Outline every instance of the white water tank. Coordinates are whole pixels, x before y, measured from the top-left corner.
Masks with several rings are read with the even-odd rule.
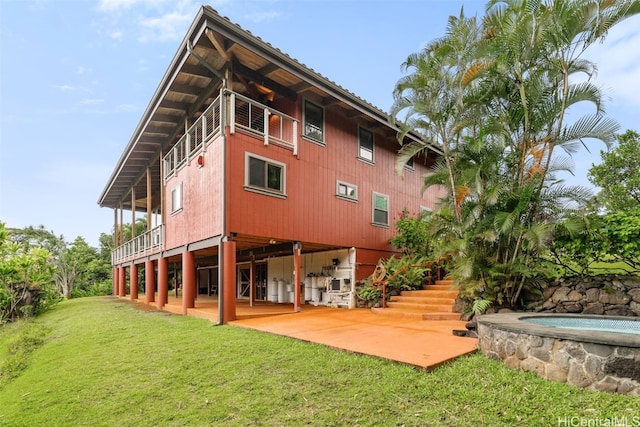
[[[268,300],[271,302],[278,302],[278,286],[277,279],[274,278],[272,281],[269,281],[268,286]]]
[[[277,302],[279,303],[283,303],[287,302],[286,298],[286,294],[285,281],[281,279],[277,281],[278,287]]]
[[[304,281],[305,289],[304,296],[304,300],[309,301],[312,299],[312,278],[310,277],[306,277]]]

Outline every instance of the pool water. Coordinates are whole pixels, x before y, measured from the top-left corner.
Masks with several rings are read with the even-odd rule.
[[[549,326],[561,328],[608,332],[631,334],[640,335],[640,321],[620,319],[611,319],[605,318],[601,319],[586,317],[557,317],[549,316],[547,317],[524,317],[520,319],[526,322],[543,326]]]

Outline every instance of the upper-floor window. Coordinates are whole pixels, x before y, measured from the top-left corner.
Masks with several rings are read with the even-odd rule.
[[[389,197],[390,196],[374,192],[373,195],[373,212],[372,216],[374,225],[385,226],[389,226]]]
[[[323,108],[305,99],[304,104],[304,115],[303,119],[304,123],[303,128],[303,135],[315,142],[322,144],[324,144],[324,112]]]
[[[411,159],[408,159],[405,165],[405,169],[406,168],[410,170],[415,170],[415,162],[413,157],[409,158]]]
[[[358,131],[358,142],[359,146],[358,150],[358,157],[363,160],[372,163],[374,162],[374,134],[370,131],[359,126]]]
[[[172,214],[177,212],[181,210],[182,208],[182,183],[179,183],[171,192],[171,212]]]
[[[281,163],[252,154],[246,153],[245,162],[245,189],[281,196],[285,195],[286,189],[285,181],[286,177],[286,165]]]
[[[358,196],[357,187],[356,185],[341,181],[337,181],[336,196],[339,198],[351,201],[358,201]]]

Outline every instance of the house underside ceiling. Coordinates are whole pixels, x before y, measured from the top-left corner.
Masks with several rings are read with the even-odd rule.
[[[295,100],[302,95],[346,116],[360,120],[361,124],[389,137],[395,137],[396,133],[386,123],[386,114],[309,69],[271,46],[241,29],[208,7],[203,7],[173,60],[108,182],[98,202],[100,206],[147,212],[147,200],[150,195],[152,210],[160,206],[161,176],[161,158],[175,145],[195,119],[199,117],[219,94],[223,83],[222,76],[228,76],[227,88],[262,102],[270,97]]]

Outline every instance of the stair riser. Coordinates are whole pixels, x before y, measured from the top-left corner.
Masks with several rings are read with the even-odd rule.
[[[406,296],[442,298],[449,298],[454,299],[458,296],[458,291],[454,291],[422,290],[417,290],[415,291],[402,291],[400,296]]]
[[[450,305],[426,304],[416,304],[396,302],[389,302],[385,305],[390,308],[395,308],[414,311],[415,312],[452,312],[454,308]]]
[[[401,302],[423,304],[436,304],[451,305],[455,304],[455,298],[443,298],[435,297],[427,296],[429,297],[417,296],[408,296],[403,295],[399,296],[392,296],[389,301],[397,302]]]

